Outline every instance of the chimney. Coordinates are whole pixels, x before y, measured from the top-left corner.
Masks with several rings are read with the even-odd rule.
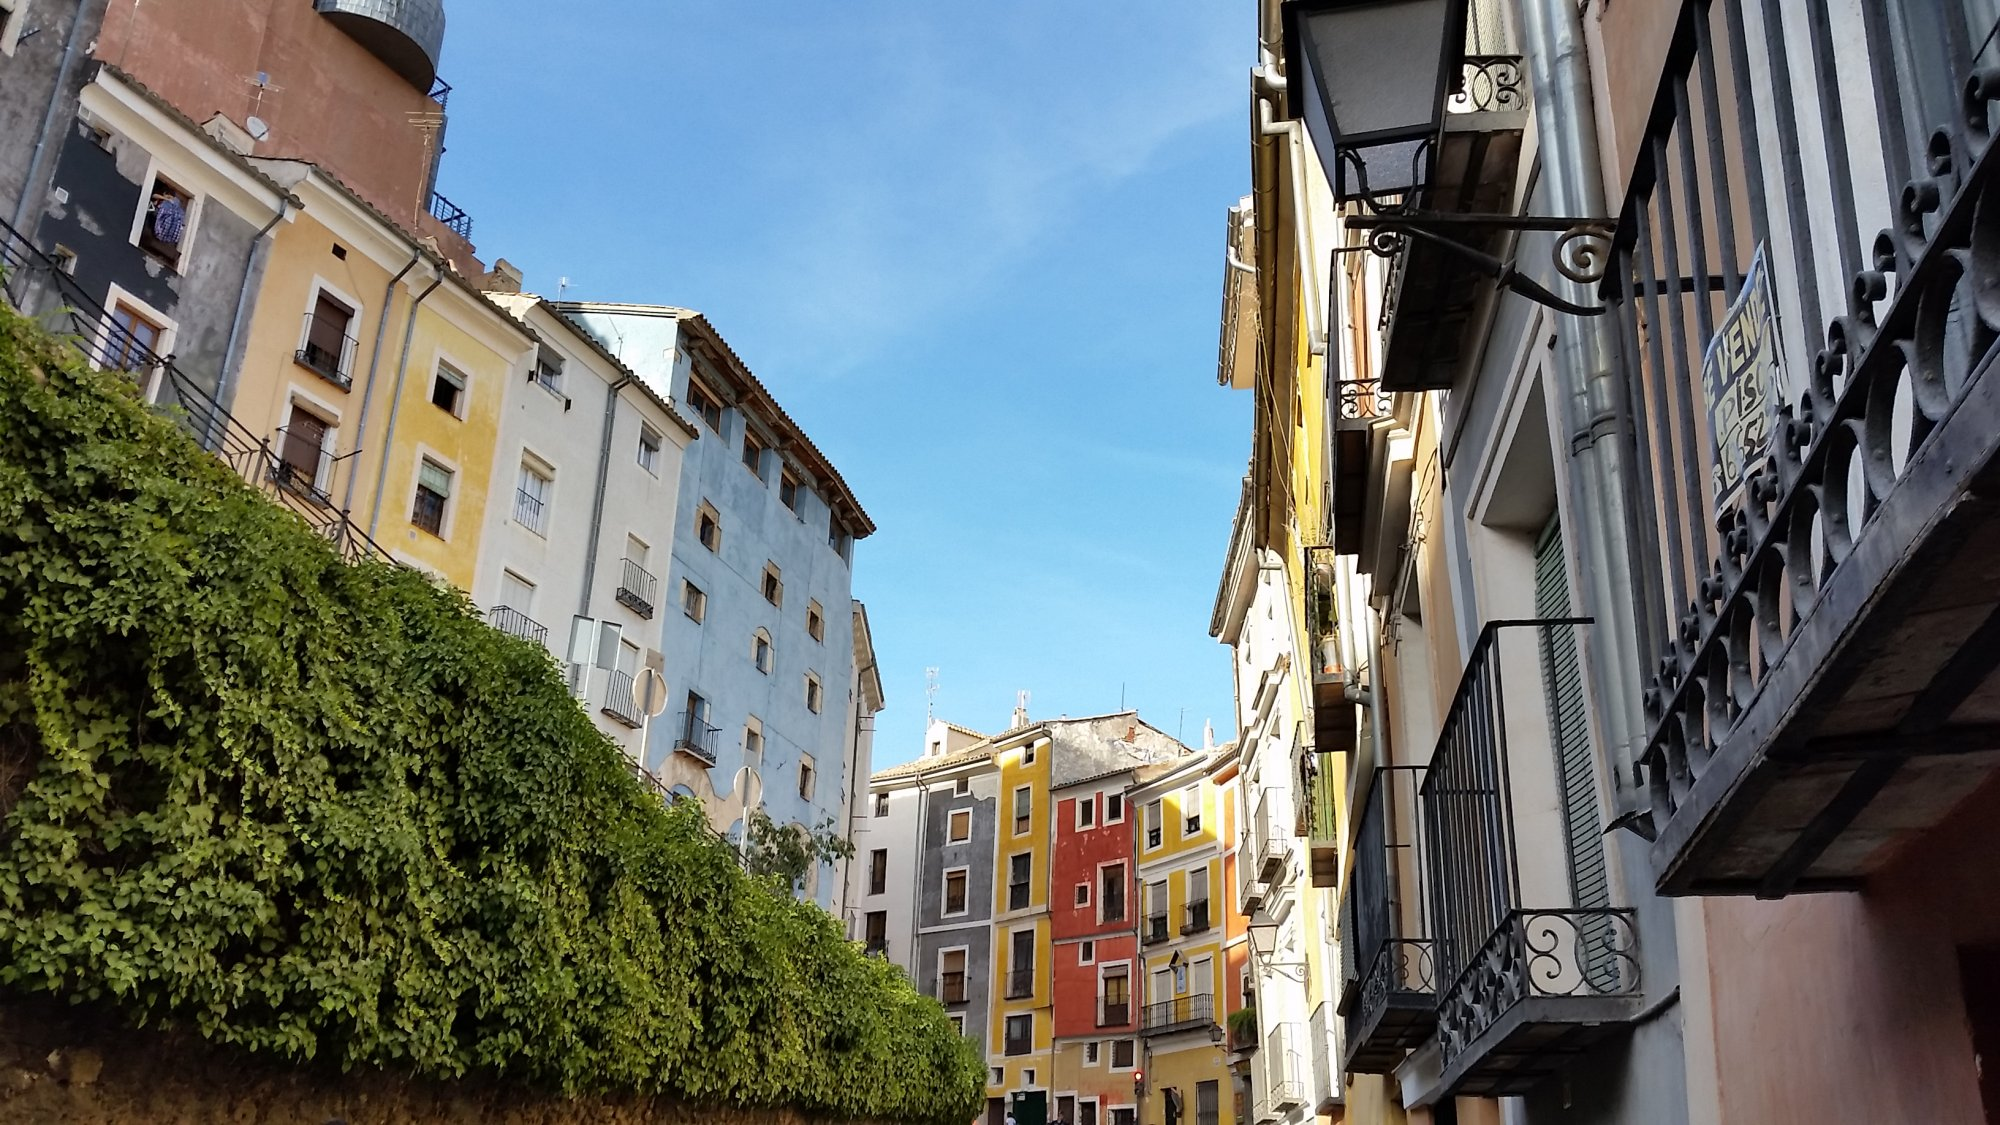
[[[496,260],[482,281],[480,287],[486,291],[500,293],[521,293],[524,276],[520,270],[502,257]]]
[[[1025,690],[1017,691],[1017,702],[1013,712],[1011,729],[1020,729],[1029,725],[1028,703],[1030,698],[1030,693]]]
[[[1135,725],[1128,725],[1127,731],[1124,740],[1129,743],[1135,743],[1137,730]]]

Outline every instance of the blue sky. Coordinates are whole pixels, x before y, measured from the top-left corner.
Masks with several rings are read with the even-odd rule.
[[[479,252],[521,266],[531,289],[579,298],[665,302],[703,310],[834,461],[881,529],[857,547],[855,593],[867,603],[889,705],[878,721],[876,766],[908,760],[921,749],[927,665],[939,667],[938,715],[985,731],[1005,727],[1016,689],[1030,690],[1036,717],[1114,710],[1123,698],[1157,726],[1199,744],[1204,719],[1232,734],[1229,661],[1206,629],[1249,439],[1249,398],[1214,385],[1225,213],[1247,185],[1247,72],[1255,57],[1251,4],[1012,0],[997,4],[738,2],[456,0],[442,72],[455,86],[440,190],[473,215]]]

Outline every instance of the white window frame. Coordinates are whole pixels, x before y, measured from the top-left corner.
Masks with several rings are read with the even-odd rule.
[[[972,809],[963,809],[949,810],[947,816],[947,844],[956,844],[969,842],[971,838]],[[962,817],[966,833],[962,836],[956,835],[954,829]]]
[[[1082,1065],[1086,1067],[1096,1067],[1100,1065],[1101,1053],[1101,1040],[1090,1040],[1083,1044],[1084,1051]],[[1079,1106],[1086,1100],[1094,1101],[1096,1098],[1078,1098]]]
[[[331,468],[330,461],[338,446],[338,435],[342,425],[342,412],[333,404],[300,384],[287,380],[284,397],[284,414],[280,421],[280,431],[288,431],[294,411],[302,404],[312,413],[327,421],[327,431],[322,440],[322,452],[329,460],[328,470],[330,479]],[[323,482],[317,479],[318,468],[313,486],[324,493],[331,484],[331,479]],[[274,444],[279,440],[274,433]]]
[[[547,539],[555,505],[557,490],[561,474],[555,465],[533,449],[523,445],[516,480],[517,495],[515,505],[510,506],[510,521],[540,537]],[[545,482],[544,495],[540,497],[539,523],[532,525],[525,523],[518,518],[518,493],[526,491],[527,478],[532,474]]]
[[[128,238],[129,246],[139,247],[151,198],[151,188],[161,173],[189,193],[181,241],[182,250],[176,262],[165,267],[178,275],[185,277],[208,197],[198,190],[188,186],[194,180],[149,151],[147,167],[140,182],[141,188],[136,211],[131,222]],[[163,350],[161,354],[171,354]]]
[[[876,818],[882,818],[889,815],[890,793],[882,792],[873,795],[873,807],[872,816]]]
[[[1128,802],[1124,793],[1106,793],[1105,807],[1103,815],[1100,820],[1100,826],[1107,826],[1125,823],[1125,815]],[[1118,813],[1115,817],[1111,815],[1110,806],[1112,796],[1118,797]]]
[[[1165,831],[1164,812],[1164,797],[1155,797],[1142,806],[1142,814],[1140,823],[1142,846],[1142,851],[1151,852],[1163,849],[1166,845],[1167,835]],[[1159,844],[1150,843],[1150,834],[1156,822],[1159,828]]]
[[[944,959],[948,953],[956,952],[962,955],[963,973],[966,979],[966,1000],[970,1001],[972,997],[970,966],[970,954],[968,945],[942,946],[935,952],[934,978],[937,982],[941,993]],[[945,1002],[941,994],[938,998],[940,1002]]]
[[[1095,964],[1095,942],[1089,938],[1078,942],[1078,966]]]
[[[664,436],[650,424],[641,422],[636,457],[637,462],[644,471],[657,478],[660,474],[659,464],[663,456]]]
[[[948,1020],[959,1037],[964,1038],[966,1034],[966,1012],[951,1012],[946,1014]]]
[[[1031,835],[1033,828],[1033,811],[1032,786],[1022,785],[1012,789],[1008,813],[1011,837],[1021,837]],[[1020,799],[1023,794],[1028,794],[1028,803],[1027,828],[1021,827],[1022,818],[1019,812]]]
[[[1180,832],[1183,840],[1196,838],[1200,836],[1206,823],[1204,806],[1199,785],[1186,787],[1182,792],[1182,804],[1180,812]],[[1188,812],[1191,801],[1194,812],[1191,818]],[[1194,821],[1193,829],[1189,830],[1188,823],[1190,819]]]
[[[410,517],[414,512],[414,500],[419,489],[422,465],[425,460],[430,460],[451,473],[455,491],[447,499],[444,513],[436,539],[450,543],[459,509],[463,506],[457,502],[463,497],[458,490],[463,485],[464,477],[462,468],[457,462],[424,443],[416,443],[411,475],[402,506],[406,521],[415,526]]]
[[[350,308],[351,312],[348,331],[342,342],[342,352],[336,367],[337,372],[352,385],[355,376],[356,356],[360,346],[359,329],[364,323],[365,308],[362,302],[332,282],[315,273],[309,290],[301,319],[295,353],[304,351],[310,332],[309,319],[316,311],[320,296],[324,293]],[[184,244],[192,238],[192,223],[183,238]],[[453,362],[453,369],[463,373],[464,368]],[[137,245],[137,230],[135,226],[134,245]],[[433,372],[437,360],[434,355]],[[429,387],[424,391],[427,399]]]
[[[962,796],[971,794],[971,779],[969,775],[965,775],[955,779],[954,786],[954,794]]]
[[[1124,892],[1126,914],[1119,921],[1135,920],[1130,908],[1131,889],[1128,863],[1122,859],[1098,864],[1096,870],[1097,887],[1102,888],[1104,872],[1114,868],[1119,869],[1121,886]],[[1112,920],[1107,918],[1104,912],[1104,896],[1099,893],[1095,895],[1097,921],[1101,924]]]
[[[1101,1014],[1106,994],[1105,983],[1112,970],[1123,969],[1127,985],[1127,1001],[1128,1009],[1133,1006],[1136,993],[1134,987],[1135,977],[1134,964],[1130,958],[1098,962],[1096,968],[1096,1014]]]
[[[446,411],[449,416],[462,420],[466,417],[470,399],[471,376],[457,363],[441,355],[432,365],[431,401],[433,408],[438,408],[435,402],[435,386],[442,374],[447,371],[458,381],[457,407]]]
[[[940,917],[964,917],[970,913],[972,901],[969,868],[968,864],[944,868],[940,873]],[[958,911],[948,909],[950,877],[954,874],[964,875],[966,888],[963,906]]]
[[[1098,794],[1093,792],[1076,799],[1074,806],[1075,825],[1078,832],[1096,828],[1096,807],[1098,803]]]
[[[1107,1047],[1106,1053],[1109,1057],[1105,1060],[1109,1066],[1109,1070],[1114,1073],[1128,1073],[1137,1069],[1137,1061],[1139,1057],[1139,1052],[1136,1044],[1133,1040],[1125,1038],[1105,1040]],[[1122,1066],[1116,1064],[1116,1044],[1120,1042],[1134,1042],[1132,1053],[1133,1063]],[[1116,1108],[1130,1108],[1128,1107],[1112,1107]]]
[[[683,591],[681,598],[681,606],[684,616],[697,624],[705,622],[707,597],[705,590],[685,578],[682,583]],[[689,612],[688,597],[690,591],[695,595],[696,612]]]
[[[1032,741],[1022,748],[1020,756],[1020,766],[1030,766],[1036,763],[1036,743]]]
[[[173,354],[175,341],[179,330],[178,322],[128,290],[114,282],[108,285],[107,295],[103,303],[107,314],[101,321],[94,341],[93,354],[102,357],[110,345],[114,324],[112,317],[120,303],[131,307],[161,329],[153,351],[162,358]],[[156,403],[165,372],[153,368],[147,373],[148,381],[144,391],[145,402]]]
[[[1074,888],[1077,893],[1073,895],[1073,908],[1082,908],[1091,905],[1091,899],[1092,895],[1091,886],[1087,881],[1074,884]]]

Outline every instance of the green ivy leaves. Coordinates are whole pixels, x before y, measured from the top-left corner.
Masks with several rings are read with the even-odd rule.
[[[406,1068],[445,1078],[480,1071],[566,1092],[634,1091],[835,1115],[961,1125],[978,1113],[985,1074],[975,1053],[891,965],[862,955],[825,913],[782,894],[779,881],[831,846],[811,835],[765,839],[759,865],[779,878],[751,876],[693,806],[664,808],[626,773],[622,757],[573,703],[544,650],[486,628],[463,596],[402,568],[345,564],[298,519],[261,498],[168,421],[136,402],[124,377],[81,369],[66,345],[0,308],[0,987],[113,1001],[141,1022],[186,1022],[214,1040],[287,1057]]]

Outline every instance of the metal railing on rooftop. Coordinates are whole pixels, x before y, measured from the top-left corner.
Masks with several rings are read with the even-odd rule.
[[[429,213],[447,228],[470,242],[473,220],[469,214],[441,194],[433,191],[430,201]]]

